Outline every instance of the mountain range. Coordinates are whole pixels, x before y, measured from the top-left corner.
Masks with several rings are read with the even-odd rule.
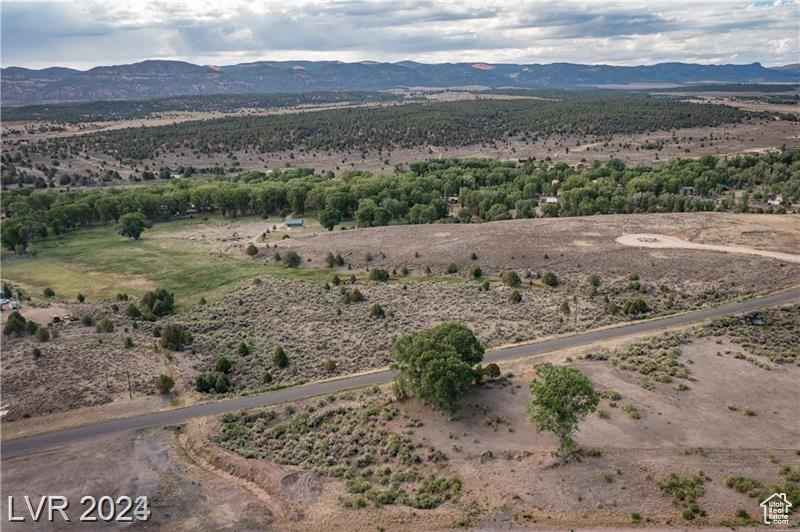
[[[576,88],[589,86],[647,84],[732,83],[800,83],[800,70],[797,65],[769,68],[757,63],[737,65],[712,65],[673,63],[636,66],[588,65],[567,63],[535,64],[446,63],[426,64],[410,61],[391,63],[366,61],[354,63],[331,61],[264,61],[223,66],[199,65],[180,61],[148,60],[131,64],[97,67],[84,71],[60,67],[52,67],[38,70],[16,67],[0,68],[0,88],[4,105],[40,102],[139,99],[185,95],[353,90],[378,90],[402,87],[446,87],[478,85],[493,88]]]

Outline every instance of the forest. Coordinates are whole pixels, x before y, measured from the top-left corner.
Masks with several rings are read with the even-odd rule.
[[[270,94],[192,95],[143,100],[110,100],[13,106],[2,107],[3,122],[39,120],[58,123],[74,123],[132,119],[149,117],[155,113],[178,112],[213,112],[230,113],[246,109],[261,109],[330,104],[335,103],[362,103],[400,100],[400,97],[388,92],[337,91],[331,92],[280,93]]]
[[[728,158],[705,156],[699,159],[675,158],[657,167],[644,166],[628,167],[618,159],[579,169],[552,161],[504,162],[486,159],[432,160],[410,164],[407,172],[378,176],[365,172],[347,172],[337,178],[331,173],[319,174],[310,169],[275,170],[269,173],[251,172],[203,181],[168,177],[146,187],[73,190],[64,191],[21,189],[4,192],[1,205],[6,218],[2,223],[2,245],[23,254],[31,242],[93,224],[117,222],[126,213],[140,213],[151,222],[215,213],[231,217],[247,215],[274,216],[316,215],[324,227],[331,229],[348,219],[363,227],[393,224],[446,222],[465,223],[540,216],[573,216],[623,213],[749,210],[785,212],[784,207],[752,207],[750,202],[763,200],[769,195],[781,195],[786,205],[800,197],[800,152],[783,151],[753,156],[743,154]],[[681,187],[695,187],[696,196],[688,198],[681,194]],[[541,196],[557,196],[558,202],[539,205]],[[450,205],[449,198],[458,198],[458,205]]]
[[[201,121],[191,121],[162,126],[121,129],[71,137],[46,139],[19,147],[21,151],[52,157],[98,152],[124,163],[133,164],[167,153],[228,154],[238,151],[261,153],[296,150],[318,150],[328,152],[376,150],[380,153],[396,149],[435,146],[451,147],[488,144],[511,138],[534,142],[557,135],[606,136],[740,123],[746,120],[766,117],[766,113],[753,113],[727,106],[690,103],[671,97],[659,97],[639,94],[601,92],[596,94],[567,92],[558,100],[532,99],[460,101],[454,102],[422,103],[374,108],[352,108],[268,116],[240,116]]]

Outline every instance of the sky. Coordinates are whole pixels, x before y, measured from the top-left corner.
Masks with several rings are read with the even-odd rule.
[[[632,65],[677,61],[712,64],[760,62],[767,66],[800,62],[800,0],[715,1],[691,2],[662,0],[609,2],[457,1],[396,0],[389,2],[338,1],[303,2],[213,1],[112,1],[10,2],[1,0],[0,57],[3,66],[45,67],[56,65],[82,69],[152,59],[183,60],[198,64],[222,65],[264,60],[300,60],[462,62],[550,63],[555,62]]]

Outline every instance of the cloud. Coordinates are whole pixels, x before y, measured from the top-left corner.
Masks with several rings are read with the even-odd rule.
[[[2,66],[44,67],[56,64],[81,68],[151,59],[178,59],[199,63],[225,64],[261,60],[320,59],[397,61],[408,59],[425,62],[462,61],[541,63],[564,61],[629,65],[668,61],[792,63],[800,57],[800,0],[680,2],[608,2],[599,0],[577,3],[568,0],[560,3],[502,1],[482,4],[466,2],[413,0],[385,2],[338,1],[279,3],[262,3],[239,0],[218,1],[110,2],[91,1],[2,3]]]

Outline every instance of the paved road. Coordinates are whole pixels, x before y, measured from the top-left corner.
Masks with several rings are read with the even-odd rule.
[[[393,373],[390,369],[377,372],[299,386],[221,401],[205,403],[183,408],[142,415],[68,429],[2,442],[0,449],[3,459],[32,453],[41,450],[122,431],[169,425],[180,424],[191,418],[209,416],[231,411],[270,405],[387,382],[393,378]],[[519,357],[536,355],[619,338],[634,334],[645,333],[687,325],[723,315],[743,312],[791,301],[800,297],[800,286],[786,291],[712,309],[702,310],[660,319],[646,321],[546,340],[529,344],[503,348],[487,352],[484,361],[495,362]]]

